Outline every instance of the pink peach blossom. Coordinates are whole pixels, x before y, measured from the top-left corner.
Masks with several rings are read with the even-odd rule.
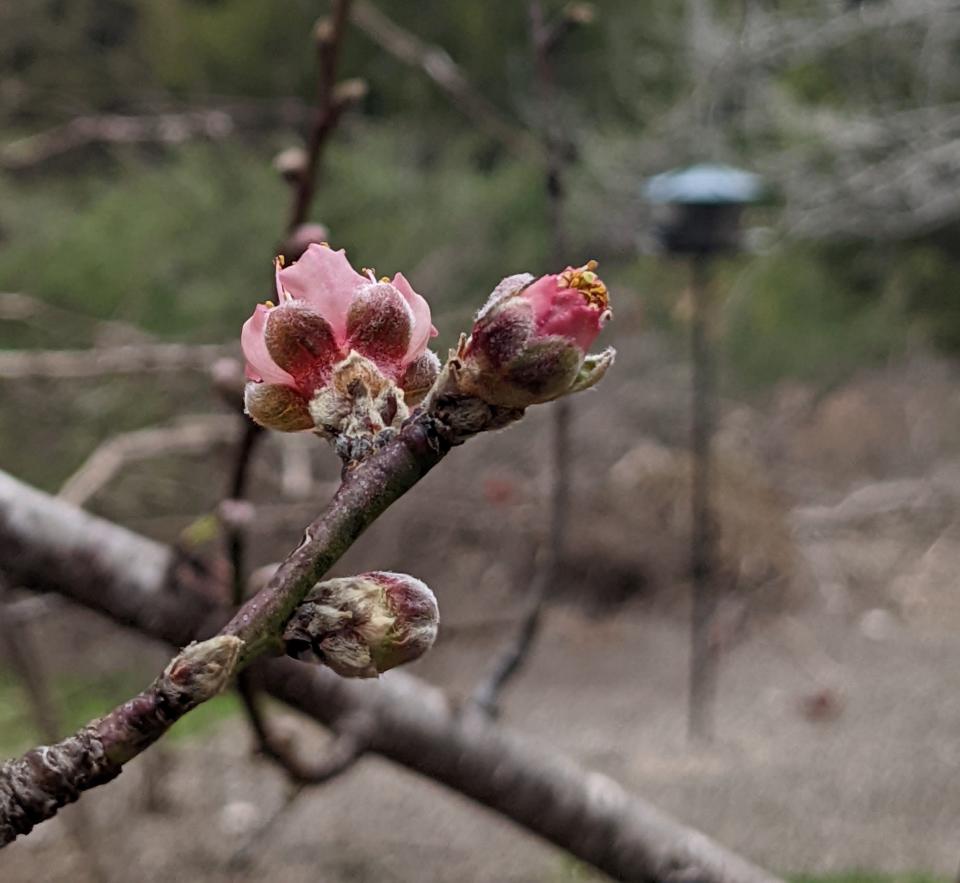
[[[404,376],[415,363],[422,364],[429,339],[437,333],[431,322],[429,305],[399,272],[388,282],[355,272],[343,252],[317,243],[310,244],[298,261],[284,268],[278,260],[276,272],[277,304],[258,305],[243,327],[241,341],[249,381],[289,387],[309,401],[329,380],[334,366],[354,351],[372,361],[383,375],[402,386]]]

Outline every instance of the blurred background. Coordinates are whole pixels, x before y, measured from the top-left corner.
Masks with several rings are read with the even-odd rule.
[[[545,99],[526,2],[356,2],[340,60],[340,77],[365,79],[367,95],[344,116],[325,151],[311,216],[356,265],[405,274],[432,305],[442,355],[503,275],[558,270],[554,211],[562,217],[562,264],[598,259],[616,315],[600,341],[618,347],[617,364],[597,390],[571,401],[566,539],[546,590],[539,638],[503,698],[503,722],[617,781],[774,871],[805,881],[948,880],[960,862],[960,795],[948,784],[960,769],[960,593],[960,393],[960,3],[932,0],[600,0],[592,5],[543,2],[548,21],[571,23],[551,49],[552,87]],[[318,76],[313,23],[329,9],[319,0],[5,0],[0,18],[0,466],[19,478],[212,562],[223,561],[222,509],[239,421],[210,381],[217,359],[239,356],[238,329],[257,302],[272,296],[271,259],[282,248],[291,190],[277,168],[304,139]],[[194,712],[120,778],[2,853],[3,881],[219,880],[504,881],[601,879],[557,850],[432,783],[371,757],[328,785],[298,794],[278,825],[263,831],[291,795],[281,771],[257,758],[237,700],[227,695]],[[532,410],[519,426],[471,441],[386,514],[335,569],[338,575],[376,568],[413,572],[437,591],[443,618],[438,646],[411,669],[464,702],[514,637],[549,549],[554,405]],[[664,252],[660,211],[645,197],[651,175],[701,162],[742,167],[763,180],[763,198],[744,210],[739,247],[710,261],[708,299],[718,395],[713,443],[714,609],[708,633],[720,672],[710,740],[687,739],[690,576],[691,260]],[[0,666],[0,751],[5,757],[101,713],[150,679],[168,652],[81,609],[11,590],[1,614],[29,647],[6,645]],[[270,434],[253,459],[246,526],[252,568],[281,559],[335,486],[340,463],[318,439]],[[544,186],[543,144],[563,175],[560,199]],[[276,708],[284,726],[323,747],[324,733]]]

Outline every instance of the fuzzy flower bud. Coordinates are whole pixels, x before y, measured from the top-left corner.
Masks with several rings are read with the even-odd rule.
[[[310,651],[322,663],[343,677],[375,677],[391,668],[418,658],[432,646],[436,638],[439,616],[436,600],[432,592],[423,582],[405,574],[377,571],[318,583],[292,616],[284,632],[288,653],[298,658]]]
[[[315,430],[322,435],[356,437],[373,435],[385,428],[398,426],[409,415],[409,407],[423,397],[436,375],[437,362],[426,346],[435,333],[426,301],[414,291],[402,274],[376,281],[371,270],[365,276],[353,270],[344,253],[311,241],[295,263],[284,268],[278,260],[276,276],[278,304],[260,304],[244,326],[241,338],[248,381],[245,401],[248,414],[261,425],[283,431]]]
[[[591,261],[579,268],[568,267],[563,273],[544,276],[536,280],[528,274],[507,277],[499,284],[477,316],[471,334],[460,354],[462,369],[459,384],[462,391],[497,406],[522,409],[530,405],[549,401],[592,386],[599,381],[613,360],[614,351],[610,349],[591,357],[587,352],[611,314],[607,289],[596,273],[597,262]]]

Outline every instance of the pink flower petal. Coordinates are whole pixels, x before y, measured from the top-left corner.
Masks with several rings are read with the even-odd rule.
[[[241,334],[241,345],[246,361],[245,371],[247,379],[295,387],[294,380],[288,373],[279,368],[270,356],[265,343],[265,327],[270,308],[262,304],[258,304],[252,316],[244,323]]]
[[[425,351],[430,338],[437,336],[438,332],[431,322],[431,311],[428,303],[421,295],[417,294],[402,273],[396,273],[391,283],[402,295],[411,309],[413,316],[413,321],[410,342],[403,360],[403,364],[409,364]]]
[[[343,249],[335,251],[329,247],[314,243],[309,246],[297,262],[277,272],[277,284],[294,298],[306,301],[326,319],[332,328],[338,344],[343,344],[346,334],[346,317],[356,289],[361,285],[369,284],[369,280],[354,270],[347,259]]]
[[[573,340],[586,353],[601,330],[606,311],[589,303],[578,289],[562,286],[560,275],[552,274],[541,277],[524,290],[523,295],[530,303],[533,309],[537,335],[561,335]]]

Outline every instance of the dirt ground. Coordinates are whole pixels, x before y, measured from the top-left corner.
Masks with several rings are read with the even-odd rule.
[[[950,786],[960,770],[960,600],[954,579],[960,554],[960,455],[960,402],[954,366],[922,357],[865,374],[825,394],[792,384],[757,402],[726,401],[719,436],[721,515],[727,514],[719,564],[729,587],[716,628],[724,649],[714,744],[696,747],[686,740],[687,628],[684,615],[682,453],[686,401],[684,372],[653,341],[619,364],[609,384],[577,405],[578,464],[570,562],[531,662],[507,696],[504,721],[550,750],[563,751],[767,867],[782,873],[850,870],[955,872],[960,858],[960,791]],[[263,760],[250,761],[250,740],[239,720],[229,719],[201,735],[134,762],[118,781],[83,798],[83,819],[74,807],[1,854],[0,877],[5,883],[92,881],[91,862],[70,839],[79,824],[108,880],[157,881],[551,881],[589,879],[590,874],[560,852],[470,802],[377,758],[365,758],[351,773],[320,789],[302,793],[267,833],[256,834],[289,793],[282,777]],[[546,474],[542,452],[551,417],[544,410],[514,430],[468,444],[457,469],[446,463],[353,550],[339,570],[377,567],[414,570],[437,590],[444,619],[442,640],[413,671],[462,698],[486,669],[523,607],[523,591],[543,535]],[[253,544],[260,561],[273,560],[312,503],[292,500]],[[170,534],[185,521],[157,512],[126,522],[156,535]],[[258,477],[260,500],[276,482],[279,458],[267,457]],[[145,781],[160,781],[163,810],[145,811]],[[334,473],[317,466],[317,495]],[[314,740],[313,727],[291,720],[289,725]]]

